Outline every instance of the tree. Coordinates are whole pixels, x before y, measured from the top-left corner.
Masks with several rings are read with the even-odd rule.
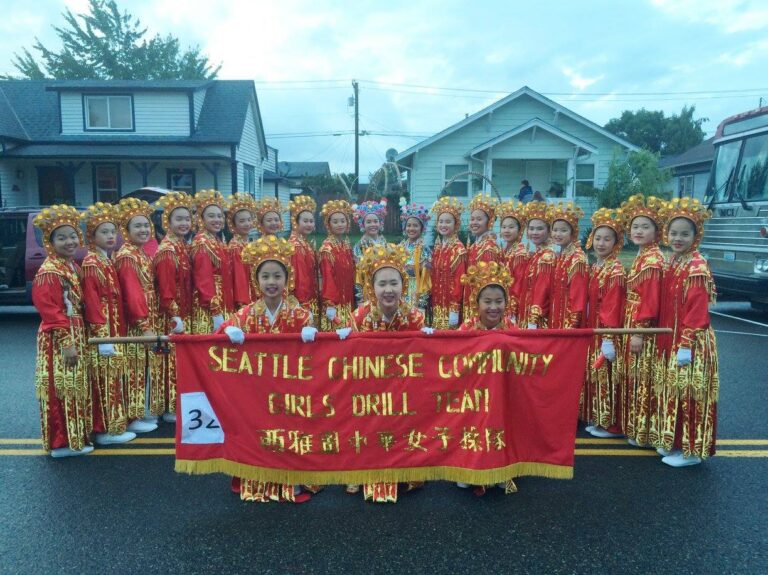
[[[331,175],[322,174],[318,175],[303,177],[301,185],[303,190],[312,194],[318,200],[323,201],[330,198],[351,199],[351,188],[354,178],[354,174],[337,174]]]
[[[659,155],[644,149],[638,152],[629,152],[625,160],[617,154],[615,154],[609,167],[608,177],[602,190],[595,190],[595,196],[599,207],[616,208],[631,195],[638,194],[664,196],[664,185],[670,178],[670,170],[658,168]]]
[[[182,52],[178,39],[170,35],[162,37],[158,34],[148,40],[144,38],[147,31],[138,20],[126,11],[120,12],[115,0],[89,0],[89,13],[74,15],[68,8],[64,14],[65,27],[53,27],[62,42],[62,48],[58,52],[45,47],[37,37],[33,47],[39,54],[41,61],[37,60],[26,47],[21,54],[14,54],[13,64],[25,79],[112,79],[135,80],[166,79],[211,79],[216,77],[221,66],[212,67],[207,58],[200,53],[199,47],[194,47]]]
[[[665,156],[679,154],[702,142],[705,134],[701,124],[709,120],[705,118],[693,119],[695,105],[683,107],[680,113],[665,117],[664,111],[650,111],[643,108],[637,111],[624,110],[620,117],[611,119],[605,126],[607,130],[622,138],[642,148]]]

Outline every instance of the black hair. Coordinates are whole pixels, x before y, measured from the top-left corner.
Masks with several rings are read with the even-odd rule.
[[[528,186],[530,185],[528,180],[527,179],[523,179],[521,182],[524,186]]]
[[[485,290],[489,288],[496,288],[501,290],[504,295],[505,306],[508,302],[508,297],[507,290],[502,286],[498,284],[488,284],[481,289],[477,294],[476,303],[479,304],[480,297]]]
[[[669,222],[669,226],[667,226],[667,230],[672,223],[680,219],[687,221],[690,225],[694,235],[696,234],[698,230],[697,229],[696,224],[690,219],[684,216],[679,216],[674,218]]]
[[[271,259],[269,259],[262,262],[257,266],[256,271],[256,276],[258,277],[260,271],[264,264],[271,262],[277,263],[283,271],[287,279],[288,277],[288,272],[286,266],[281,262],[277,260]]]
[[[309,213],[313,215],[313,219],[314,218],[314,214],[311,210],[307,209],[305,209],[296,214],[295,218],[294,219],[296,224],[300,223],[299,222],[299,218],[304,212]]]

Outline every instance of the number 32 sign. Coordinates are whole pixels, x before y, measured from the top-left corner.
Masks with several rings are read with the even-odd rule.
[[[204,392],[181,393],[180,401],[182,422],[181,443],[194,444],[205,444],[224,443],[224,432],[217,417]]]

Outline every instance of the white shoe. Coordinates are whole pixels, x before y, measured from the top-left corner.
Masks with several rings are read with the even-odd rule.
[[[153,424],[157,424],[159,419],[158,416],[151,415],[147,415],[141,419],[142,422]]]
[[[91,445],[86,445],[80,450],[75,450],[68,448],[58,448],[51,450],[51,457],[55,458],[59,458],[79,456],[85,455],[92,452],[95,448]]]
[[[596,437],[603,438],[619,438],[624,436],[622,434],[610,432],[603,428],[599,426],[594,426],[590,433],[592,435]]]
[[[156,423],[149,423],[142,420],[134,420],[127,426],[127,430],[136,433],[147,433],[156,430],[158,426]]]
[[[627,441],[629,445],[637,447],[641,447],[640,446],[636,440],[632,438],[628,438]]]
[[[162,415],[162,417],[163,421],[167,423],[176,423],[177,419],[175,413],[171,413],[167,412]]]
[[[127,431],[120,434],[99,433],[94,435],[94,440],[97,445],[105,445],[126,443],[136,438],[136,433],[129,431]]]
[[[662,458],[662,462],[672,467],[683,467],[696,465],[701,463],[702,459],[696,456],[692,456],[686,457],[680,452]]]
[[[589,425],[585,427],[585,431],[589,433],[593,433],[591,432],[597,427],[594,425]]]
[[[656,448],[656,451],[660,456],[665,457],[672,455],[676,455],[682,452],[679,450],[668,450],[662,447],[658,447],[660,448]]]
[[[498,482],[497,484],[496,482],[496,487],[503,489],[506,489],[506,482]]]
[[[462,482],[458,482],[457,481],[456,486],[463,489],[466,489],[470,487],[470,485]]]

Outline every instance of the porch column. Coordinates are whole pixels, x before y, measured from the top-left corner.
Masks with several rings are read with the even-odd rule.
[[[567,162],[566,185],[566,198],[571,199],[575,198],[575,158],[570,158]]]
[[[484,176],[489,180],[484,180],[483,185],[483,191],[487,193],[490,186],[489,181],[492,181],[493,175],[493,146],[492,146],[486,150],[486,160],[484,164]]]

